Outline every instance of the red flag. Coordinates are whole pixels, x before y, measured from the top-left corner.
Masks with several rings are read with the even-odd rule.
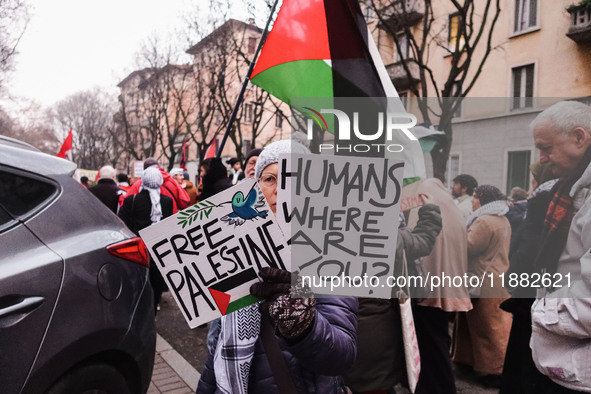
[[[69,133],[65,140],[64,141],[60,150],[56,156],[62,158],[67,159],[71,161],[72,159],[72,129],[70,129]]]
[[[217,144],[217,137],[215,137],[212,143],[208,149],[205,155],[204,159],[213,158],[216,156]]]
[[[182,153],[180,161],[180,167],[185,171],[187,171],[186,166],[186,138],[184,138],[182,148]]]

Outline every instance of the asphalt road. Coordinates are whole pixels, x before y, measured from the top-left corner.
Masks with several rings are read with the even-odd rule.
[[[173,298],[169,292],[165,292],[160,303],[161,308],[156,317],[156,325],[158,333],[200,373],[203,369],[207,357],[207,353],[206,338],[208,329],[207,326],[199,327],[191,330],[186,322]],[[474,373],[465,368],[455,367],[456,386],[458,394],[489,394],[498,393],[498,389],[494,389],[483,387],[476,382]],[[399,393],[408,393],[408,391],[403,389],[396,391]]]

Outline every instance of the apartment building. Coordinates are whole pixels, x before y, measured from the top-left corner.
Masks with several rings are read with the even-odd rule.
[[[156,141],[154,152],[139,148],[139,157],[155,156],[164,165],[178,165],[184,141],[186,148],[186,161],[189,172],[194,176],[198,171],[198,163],[213,143],[219,147],[251,61],[261,37],[263,31],[253,24],[230,19],[190,48],[186,52],[194,57],[191,65],[169,65],[159,68],[147,68],[133,72],[119,83],[122,114],[128,128],[133,130],[138,146],[146,146]],[[288,133],[289,108],[249,82],[234,125],[234,134],[227,140],[222,153],[222,158],[243,157],[253,148],[262,147],[273,140],[286,137]]]
[[[490,40],[491,50],[473,87],[452,115],[453,138],[446,170],[447,183],[458,173],[471,173],[483,184],[492,184],[507,192],[514,186],[529,188],[529,165],[539,159],[528,125],[538,113],[552,104],[563,99],[575,99],[590,103],[591,92],[591,6],[574,4],[572,0],[499,0],[500,10]],[[388,18],[379,20],[372,7],[365,7],[367,19],[387,69],[400,95],[408,98],[408,110],[420,116],[412,99],[412,87],[420,85],[419,65],[412,59],[414,54],[403,32],[405,24],[419,42],[423,37],[424,13],[432,8],[432,18],[426,45],[428,64],[440,88],[449,77],[454,50],[463,44],[457,10],[451,1],[431,1],[426,4],[424,0],[397,0],[383,5]],[[474,21],[490,25],[495,13],[495,0],[486,14],[487,0],[474,0]],[[477,59],[484,53],[487,41],[485,37],[470,55]],[[385,29],[384,23],[391,23],[400,31],[396,41],[391,29]],[[427,89],[429,97],[437,97],[431,83]],[[425,154],[428,172],[432,171],[430,156]],[[478,70],[473,63],[467,80]]]

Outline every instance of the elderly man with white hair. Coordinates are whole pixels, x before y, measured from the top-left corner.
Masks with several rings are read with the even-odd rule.
[[[532,307],[532,336],[530,344],[537,369],[549,378],[542,377],[536,386],[536,393],[591,392],[591,200],[590,196],[591,178],[591,108],[579,102],[562,101],[541,112],[531,124],[535,145],[540,151],[540,163],[549,163],[553,174],[560,179],[551,190],[552,198],[546,215],[540,248],[536,262],[543,275],[539,282],[543,287]]]

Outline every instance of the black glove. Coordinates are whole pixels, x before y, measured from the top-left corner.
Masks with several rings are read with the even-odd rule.
[[[309,288],[302,286],[301,278],[297,277],[295,286],[291,286],[292,273],[288,271],[271,267],[265,267],[258,272],[263,282],[258,282],[252,285],[250,289],[251,294],[265,299],[261,304],[261,312],[269,315],[283,336],[288,339],[295,339],[305,334],[312,325],[314,320],[316,300]]]

